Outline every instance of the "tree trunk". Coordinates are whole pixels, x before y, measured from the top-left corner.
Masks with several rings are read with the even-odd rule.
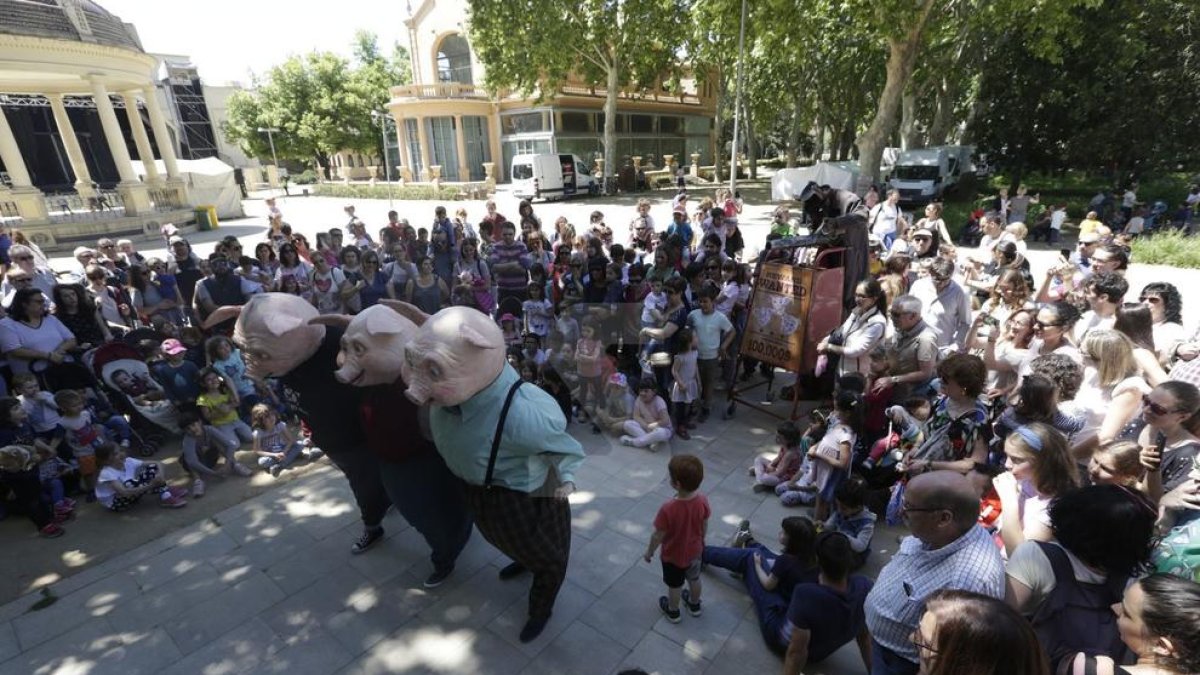
[[[825,150],[825,130],[824,121],[818,113],[815,128],[815,137],[813,155],[814,162],[822,160]]]
[[[795,108],[793,112],[786,142],[786,168],[795,168],[798,154],[801,128],[801,117],[799,100],[797,100]]]
[[[979,115],[982,110],[983,104],[977,94],[975,100],[971,103],[964,125],[964,130],[960,142],[961,145],[969,145],[973,144],[977,131],[977,127]]]
[[[723,150],[724,146],[722,142],[723,130],[722,111],[726,102],[727,90],[725,83],[725,68],[721,68],[718,76],[717,87],[717,98],[714,116],[714,126],[716,138],[715,149],[713,160],[714,168],[714,183],[721,184],[723,179],[722,164]]]
[[[603,134],[604,156],[604,170],[601,178],[604,194],[611,194],[615,189],[615,182],[608,180],[608,176],[616,175],[618,167],[615,166],[616,154],[615,122],[617,113],[617,104],[619,75],[618,64],[611,51],[608,65],[606,87],[606,97],[604,107],[605,120]]]
[[[922,0],[921,7],[913,25],[901,39],[888,38],[889,55],[886,67],[886,81],[878,100],[876,113],[869,127],[857,141],[860,158],[860,187],[865,191],[866,186],[878,181],[881,157],[888,135],[895,126],[897,114],[903,92],[912,75],[923,40],[924,29],[928,22],[935,0]]]
[[[942,78],[937,94],[935,113],[928,134],[928,145],[933,146],[945,145],[954,125],[954,112],[960,88],[958,78]]]
[[[901,101],[900,144],[901,150],[906,151],[917,147],[916,131],[917,127],[917,96],[913,85],[911,81],[902,94]]]

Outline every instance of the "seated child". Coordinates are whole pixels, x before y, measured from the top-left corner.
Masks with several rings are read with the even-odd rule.
[[[245,420],[250,419],[252,408],[261,401],[258,392],[260,383],[249,376],[240,351],[236,349],[228,337],[218,335],[208,339],[205,348],[209,366],[222,375],[229,384],[233,386],[239,401],[239,414]]]
[[[23,408],[27,414],[29,422],[38,438],[49,441],[57,436],[59,425],[59,412],[52,393],[41,390],[37,377],[30,373],[21,373],[13,376],[13,385]]]
[[[225,378],[213,368],[209,367],[201,371],[199,376],[202,392],[196,401],[202,418],[218,432],[233,442],[251,443],[253,439],[252,429],[238,417],[239,398],[233,388]]]
[[[891,433],[881,438],[873,444],[867,458],[862,464],[863,469],[869,470],[876,466],[887,466],[894,465],[904,453],[920,445],[924,440],[923,423],[927,421],[932,411],[932,406],[928,399],[921,397],[913,397],[906,400],[902,406],[891,406],[886,409],[886,416],[891,422]]]
[[[306,453],[302,444],[295,440],[287,426],[270,406],[260,403],[253,407],[251,413],[253,428],[253,450],[258,457],[258,465],[277,477],[282,471],[290,466],[299,458],[306,455],[310,458],[321,451],[317,450]]]
[[[55,513],[48,500],[44,497],[34,456],[27,445],[7,445],[0,448],[0,491],[11,494],[5,505],[11,505],[29,517],[44,538],[56,538],[66,533],[59,524],[70,518],[70,513]],[[19,409],[20,405],[13,399],[8,399]]]
[[[180,410],[194,408],[196,400],[201,393],[198,378],[200,367],[187,358],[188,350],[178,339],[167,339],[162,342],[161,351],[165,358],[152,366],[152,374],[163,388],[168,398]]]
[[[226,461],[225,465],[227,472],[248,477],[251,473],[249,468],[237,461],[236,454],[239,443],[216,431],[213,427],[204,424],[197,413],[190,411],[180,413],[179,426],[183,430],[182,451],[179,464],[193,479],[191,491],[194,497],[199,498],[204,495],[206,488],[205,478],[221,478],[222,474],[217,469],[217,464],[223,455]]]
[[[808,458],[808,453],[825,435],[827,424],[825,416],[814,413],[809,426],[800,440],[798,448],[801,455],[801,465],[790,480],[780,482],[774,490],[784,506],[812,505],[815,501],[817,489],[812,468],[812,460]]]
[[[63,390],[55,393],[55,400],[60,412],[60,423],[67,447],[71,450],[80,475],[81,487],[90,493],[96,485],[96,477],[100,467],[95,456],[95,449],[108,441],[103,427],[94,421],[90,412],[86,409],[84,397],[76,390]]]
[[[187,491],[168,487],[160,465],[127,457],[123,448],[111,443],[101,443],[95,449],[95,460],[101,468],[95,486],[95,499],[111,511],[123,511],[138,503],[143,496],[152,492],[159,496],[159,505],[165,508],[178,508],[188,505],[184,497]]]
[[[72,466],[61,458],[53,451],[44,447],[34,449],[34,460],[37,464],[38,472],[44,499],[53,506],[54,514],[72,514],[76,505],[75,500],[68,498],[64,479],[72,479],[76,473]]]
[[[755,478],[754,491],[773,491],[778,484],[792,480],[803,464],[803,452],[801,448],[802,434],[793,422],[787,420],[777,428],[776,442],[781,445],[777,454],[771,461],[761,455],[756,457],[750,472]]]
[[[624,433],[624,423],[632,418],[633,395],[628,386],[626,375],[619,373],[614,373],[607,378],[603,394],[603,404],[597,408],[594,418],[594,425],[604,432],[618,436]]]
[[[867,484],[860,476],[851,476],[836,488],[834,496],[835,508],[823,527],[824,531],[834,531],[844,534],[849,540],[854,556],[853,570],[863,566],[870,552],[870,545],[876,522],[876,515],[864,506],[867,493]]]

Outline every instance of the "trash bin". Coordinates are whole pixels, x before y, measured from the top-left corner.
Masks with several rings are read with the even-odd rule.
[[[216,211],[215,206],[211,205],[201,205],[194,208],[194,215],[199,231],[208,231],[219,228],[219,224]]]

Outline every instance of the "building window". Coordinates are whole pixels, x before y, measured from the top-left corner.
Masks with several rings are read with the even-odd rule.
[[[408,165],[415,176],[419,176],[424,167],[421,157],[421,151],[420,138],[417,119],[408,118],[404,120],[404,130],[408,154]]]
[[[660,128],[660,132],[664,134],[680,134],[684,132],[684,118],[676,116],[662,116],[659,118]]]
[[[501,116],[502,134],[506,135],[524,133],[529,133],[547,131],[543,113],[539,111],[540,112],[520,113]]]
[[[432,165],[438,165],[442,166],[441,177],[449,181],[460,181],[456,136],[456,131],[453,117],[446,116],[426,118],[428,139],[430,144],[430,158]]]
[[[488,132],[487,118],[479,116],[464,116],[462,120],[465,150],[467,157],[467,164],[469,172],[469,180],[477,181],[485,179],[483,163],[492,161]]]
[[[643,115],[635,114],[629,116],[630,133],[654,133],[654,118],[650,115]]]
[[[439,46],[436,59],[439,81],[447,83],[473,84],[469,46],[465,38],[457,34],[444,37]]]
[[[565,111],[561,113],[561,123],[558,131],[565,132],[586,133],[594,131],[591,123],[593,115],[590,113]]]

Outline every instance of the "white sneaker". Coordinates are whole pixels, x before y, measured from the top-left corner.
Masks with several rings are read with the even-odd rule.
[[[629,446],[633,446],[632,439],[629,435],[622,435],[619,440],[624,445]]]
[[[191,497],[198,498],[204,496],[206,487],[204,482],[202,479],[198,478],[193,481],[193,486],[191,490]]]

